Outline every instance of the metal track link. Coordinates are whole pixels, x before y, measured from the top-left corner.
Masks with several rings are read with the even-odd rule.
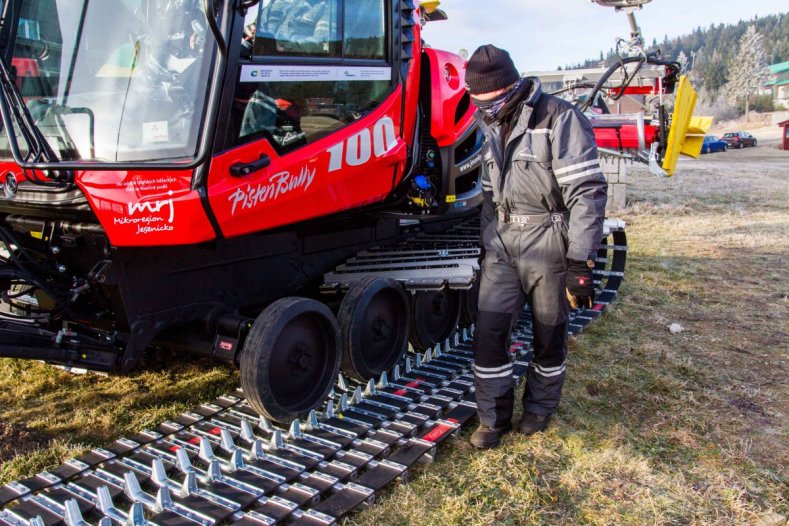
[[[377,381],[361,384],[340,377],[324,406],[284,429],[255,414],[238,389],[168,421],[67,462],[56,469],[0,487],[0,526],[83,526],[212,525],[255,526],[286,524],[309,525],[331,525],[354,509],[374,503],[376,494],[394,480],[407,481],[409,468],[417,462],[433,461],[438,446],[461,429],[476,413],[472,371],[471,329],[458,329],[452,340],[422,354],[411,354]],[[614,299],[621,284],[626,252],[624,225],[607,225],[606,238],[600,249],[595,274],[600,278],[598,300],[593,308],[570,312],[569,334],[577,334],[601,314]],[[524,309],[512,337],[511,352],[515,364],[514,379],[520,379],[528,370],[531,351],[530,311]]]

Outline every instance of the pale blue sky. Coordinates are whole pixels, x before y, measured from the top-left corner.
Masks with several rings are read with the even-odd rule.
[[[434,47],[456,52],[463,47],[471,53],[480,45],[491,43],[508,50],[519,70],[553,70],[557,67],[595,57],[613,47],[616,37],[629,37],[629,26],[625,14],[593,3],[589,0],[443,0],[441,6],[450,20],[426,24],[423,34],[424,39]],[[654,37],[660,42],[666,34],[670,37],[689,33],[697,26],[707,27],[711,24],[730,23],[763,15],[789,12],[788,0],[653,0],[635,14],[648,45]]]

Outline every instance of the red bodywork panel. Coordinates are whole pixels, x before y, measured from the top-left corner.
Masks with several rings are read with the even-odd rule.
[[[153,171],[130,172],[122,171],[80,171],[75,174],[75,183],[85,196],[114,246],[149,246],[199,243],[213,239],[215,235],[200,201],[198,193],[190,188],[192,176],[192,170]],[[0,166],[0,173],[5,174],[13,173],[18,181],[26,180],[18,166],[11,162],[2,162]]]
[[[637,149],[639,146],[637,125],[623,125],[617,128],[604,127],[598,127],[594,128],[596,142],[598,147],[617,149],[623,148],[628,149]],[[653,126],[645,126],[645,137],[646,147],[648,147],[654,142],[658,140],[658,129]]]
[[[452,53],[431,48],[427,48],[423,51],[429,60],[430,70],[432,119],[431,120],[431,134],[436,140],[438,146],[448,146],[454,144],[468,128],[473,119],[474,107],[469,103],[464,113],[455,122],[457,109],[466,93],[465,88],[465,79],[466,61],[459,56]]]
[[[400,137],[401,119],[401,92],[399,88],[375,110],[363,118],[315,142],[280,157],[266,140],[262,140],[239,147],[213,158],[208,183],[209,202],[224,235],[231,237],[272,228],[334,213],[383,200],[392,190],[402,173],[407,152],[406,142]],[[259,158],[263,153],[271,158],[271,164],[267,168],[243,177],[232,177],[229,172],[231,165],[238,163],[249,163]]]
[[[77,184],[87,197],[91,206],[114,246],[145,246],[187,244],[198,243],[213,239],[215,235],[201,203],[198,192],[191,189],[192,170],[163,172],[79,172],[76,178]]]

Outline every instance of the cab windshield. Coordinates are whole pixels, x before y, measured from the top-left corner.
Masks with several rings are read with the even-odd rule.
[[[196,152],[207,92],[212,39],[199,0],[26,0],[22,0],[14,6],[19,15],[11,63],[16,85],[36,124],[59,159],[107,162],[146,161],[193,158]],[[0,157],[11,158],[6,134],[4,129],[0,139]],[[16,133],[24,154],[26,145],[18,128]]]

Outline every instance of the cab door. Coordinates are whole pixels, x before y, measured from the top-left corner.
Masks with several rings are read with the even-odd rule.
[[[224,104],[225,135],[223,152],[213,158],[207,181],[208,201],[223,234],[229,237],[260,231],[382,201],[390,192],[406,161],[406,145],[401,136],[401,95],[393,62],[392,15],[385,0],[263,0],[246,14],[241,45],[230,48],[239,58],[229,66],[236,82]]]

